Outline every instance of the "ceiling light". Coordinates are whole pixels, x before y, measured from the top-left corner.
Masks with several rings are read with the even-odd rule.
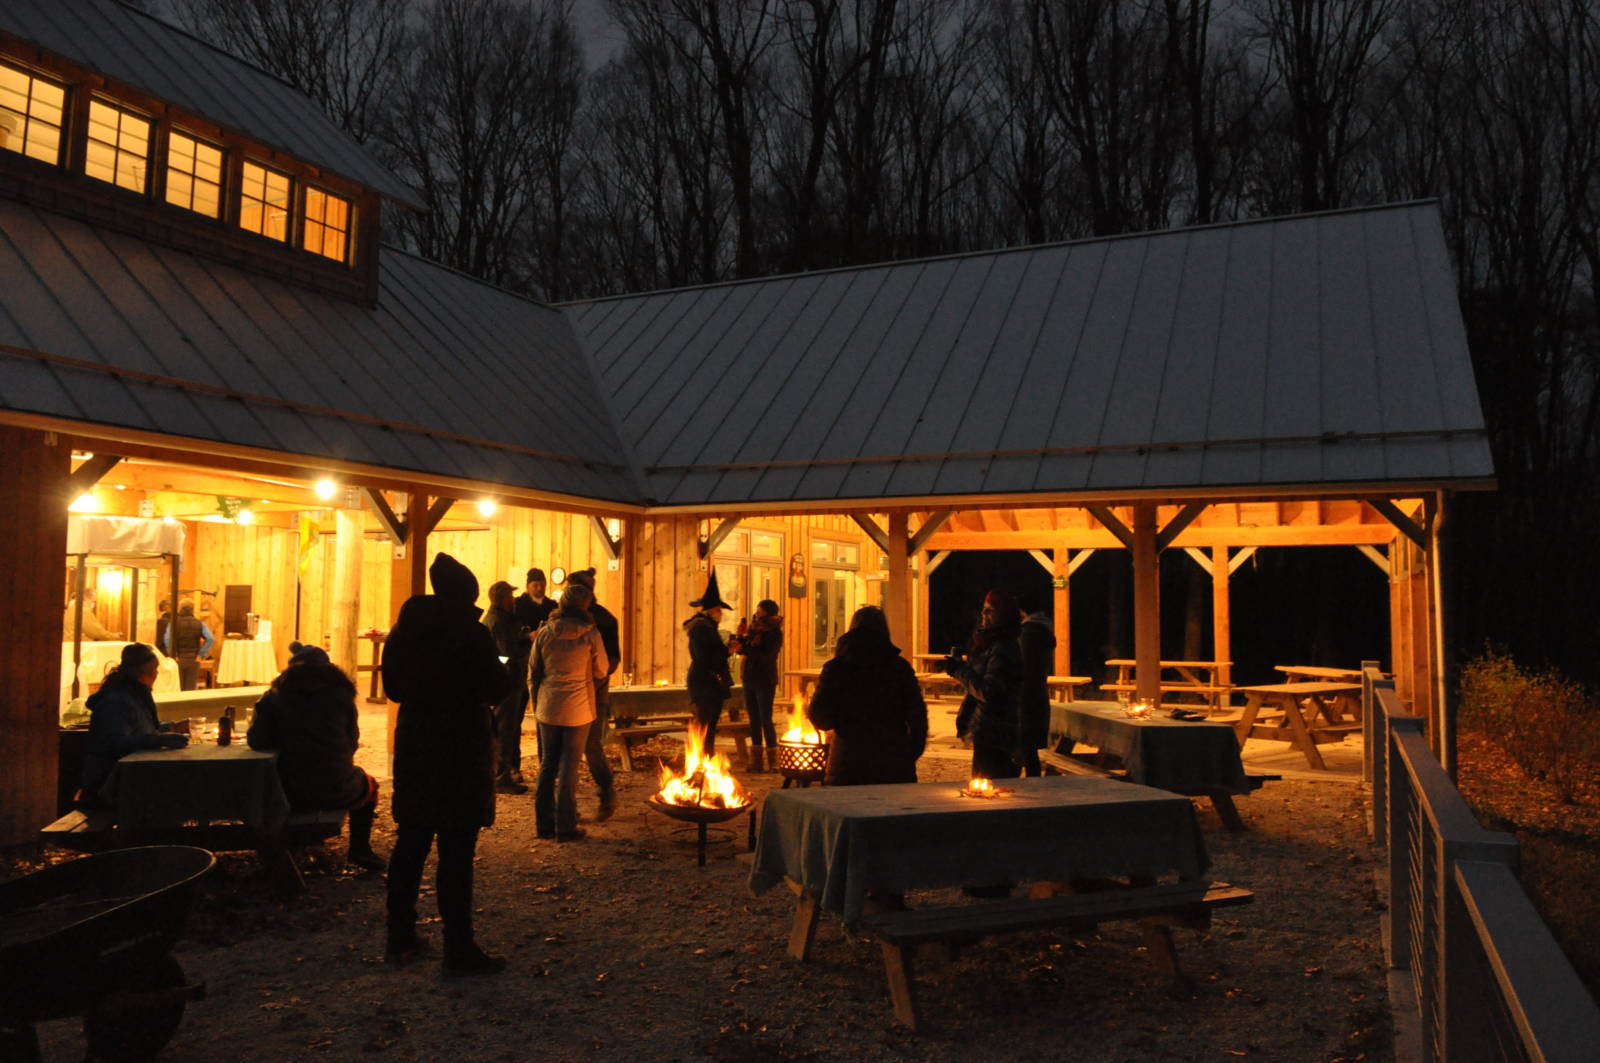
[[[236,513],[235,522],[241,525],[249,525],[254,523],[254,516],[253,511],[247,508],[242,508]]]
[[[71,513],[90,514],[98,512],[99,508],[95,495],[92,491],[84,491],[67,507]]]
[[[337,484],[330,478],[324,477],[315,482],[314,489],[317,498],[323,501],[331,501],[337,492]]]
[[[477,507],[480,516],[486,519],[493,517],[498,508],[495,500],[488,498],[478,500]]]

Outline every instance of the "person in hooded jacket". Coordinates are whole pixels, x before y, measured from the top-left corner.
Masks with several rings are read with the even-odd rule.
[[[774,700],[779,677],[778,659],[783,645],[782,617],[777,603],[769,599],[758,603],[755,615],[748,623],[740,622],[736,652],[743,657],[742,676],[745,706],[750,718],[752,769],[759,771],[776,770],[777,740],[773,716]],[[768,764],[768,753],[774,761]]]
[[[714,740],[723,705],[731,693],[732,681],[729,666],[730,650],[737,652],[738,641],[725,642],[719,629],[724,610],[732,608],[721,599],[714,570],[709,577],[704,595],[689,604],[699,610],[681,625],[687,637],[690,659],[686,680],[690,700],[694,707],[697,722],[705,729],[704,751],[707,757],[714,755]]]
[[[525,684],[514,682],[512,691],[495,706],[493,713],[497,738],[496,790],[501,793],[524,794],[528,788],[520,781],[521,733],[527,698]],[[500,656],[506,659],[506,667],[514,679],[525,675],[532,639],[516,615],[514,588],[508,582],[498,581],[489,588],[490,605],[481,622],[489,631]]]
[[[606,677],[608,664],[601,637],[587,609],[595,597],[586,585],[571,582],[561,596],[559,609],[537,633],[530,658],[528,682],[540,733],[542,755],[535,790],[535,835],[563,842],[582,840],[587,833],[577,826],[576,791],[588,731],[596,720],[595,682]]]
[[[394,748],[392,813],[398,828],[388,876],[388,939],[385,960],[402,965],[427,948],[416,932],[416,904],[425,860],[436,839],[438,844],[436,895],[444,930],[443,972],[448,975],[485,974],[503,970],[505,960],[485,954],[474,941],[472,921],[473,859],[479,830],[495,822],[494,735],[490,706],[502,700],[513,685],[487,629],[479,622],[478,583],[471,571],[447,554],[440,553],[429,568],[434,594],[413,596],[405,602],[384,646],[381,677],[389,697],[399,702]]]
[[[82,767],[78,802],[86,807],[106,807],[98,792],[118,760],[130,753],[142,750],[183,748],[189,742],[187,737],[160,723],[152,691],[160,665],[159,658],[149,645],[132,643],[122,649],[119,665],[109,673],[99,690],[86,700],[91,717]]]
[[[956,721],[958,734],[972,741],[972,776],[992,779],[1017,778],[1021,771],[1016,755],[1020,742],[1019,716],[1022,690],[1022,666],[1019,639],[1021,617],[1013,597],[1005,591],[991,590],[984,599],[979,627],[974,632],[966,659],[948,658],[944,663],[944,671],[962,683],[965,693]]]
[[[838,639],[834,655],[824,666],[808,714],[815,727],[833,732],[824,779],[825,786],[916,783],[916,762],[924,751],[928,730],[927,708],[912,667],[893,643],[885,614],[874,606],[863,606],[853,614],[849,630]]]
[[[1043,773],[1038,751],[1048,745],[1051,713],[1049,683],[1056,643],[1049,616],[1043,611],[1039,597],[1030,593],[1019,596],[1018,607],[1022,616],[1019,639],[1022,682],[1020,697],[1019,745],[1018,756],[1025,777],[1040,777]]]
[[[386,862],[371,849],[371,835],[376,813],[378,781],[352,762],[360,740],[355,684],[320,647],[292,642],[290,663],[255,706],[246,739],[251,749],[276,751],[279,778],[292,809],[298,811],[349,810],[348,861],[369,870],[383,870]]]
[[[610,678],[621,663],[619,623],[616,617],[595,599],[591,601],[586,610],[596,625],[607,659],[607,675],[595,681],[596,717],[587,734],[584,750],[584,757],[599,793],[595,822],[607,821],[615,812],[615,778],[604,752],[604,729],[610,717],[609,700]],[[569,573],[569,579],[573,584],[587,587],[592,594],[596,588],[596,571],[593,567]]]

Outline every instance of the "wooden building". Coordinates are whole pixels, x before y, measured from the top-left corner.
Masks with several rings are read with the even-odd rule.
[[[413,194],[290,88],[136,10],[101,0],[61,0],[0,10],[0,511],[0,620],[12,635],[0,650],[0,845],[26,840],[53,817],[67,508],[184,522],[183,590],[246,587],[281,650],[290,637],[326,642],[349,668],[366,663],[359,635],[387,623],[441,548],[465,560],[485,585],[531,568],[598,568],[600,597],[623,619],[624,670],[640,681],[681,679],[687,663],[680,625],[713,565],[741,610],[772,596],[788,613],[787,669],[816,665],[856,604],[882,603],[901,642],[924,650],[928,576],[950,550],[1030,550],[1057,577],[1056,615],[1070,610],[1071,576],[1088,551],[1128,550],[1136,571],[1139,677],[1159,655],[1157,567],[1163,557],[1206,566],[1215,582],[1215,645],[1228,646],[1228,575],[1246,551],[1265,546],[1342,544],[1364,551],[1390,575],[1392,660],[1403,694],[1445,734],[1439,577],[1440,532],[1449,492],[1492,486],[1492,469],[1436,208],[1417,204],[985,253],[549,306],[504,292],[378,242],[380,211],[412,208]],[[127,618],[117,593],[105,594],[102,620]],[[132,634],[147,637],[154,613],[142,608]]]

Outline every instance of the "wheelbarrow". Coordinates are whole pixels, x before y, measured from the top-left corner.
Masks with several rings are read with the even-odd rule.
[[[204,985],[189,985],[171,949],[183,930],[199,879],[215,865],[215,857],[207,850],[184,846],[150,846],[111,851],[60,864],[0,885],[0,1060],[40,1060],[34,1023],[82,1015],[90,1060],[147,1060],[160,1051],[178,1029],[188,1000],[204,998]]]

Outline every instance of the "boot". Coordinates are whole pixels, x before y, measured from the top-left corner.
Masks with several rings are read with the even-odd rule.
[[[388,931],[383,960],[385,964],[396,966],[405,966],[413,959],[426,953],[429,948],[427,940],[416,933],[415,929],[398,930],[392,927]]]
[[[347,861],[371,871],[382,871],[386,869],[386,862],[371,849],[371,835],[376,813],[375,804],[364,807],[351,810],[349,814],[349,840],[347,854]]]
[[[447,943],[442,963],[442,974],[451,977],[498,974],[506,968],[506,959],[486,954],[470,939],[463,943]]]
[[[615,813],[616,800],[614,792],[601,795],[595,818],[595,823],[604,822],[610,819]]]

